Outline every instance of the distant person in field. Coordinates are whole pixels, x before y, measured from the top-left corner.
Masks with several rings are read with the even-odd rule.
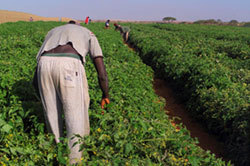
[[[120,32],[122,33],[124,41],[127,42],[128,40],[129,34],[130,32],[130,28],[127,26],[122,26]]]
[[[49,31],[37,55],[37,65],[33,81],[34,86],[41,99],[43,105],[47,128],[54,134],[56,143],[60,142],[59,138],[63,136],[63,119],[62,114],[64,114],[65,123],[67,132],[68,143],[70,150],[70,165],[79,162],[82,154],[79,150],[80,145],[76,144],[73,148],[73,144],[78,140],[75,138],[71,139],[76,133],[82,136],[89,135],[90,130],[88,110],[90,99],[89,100],[88,85],[84,67],[86,55],[89,53],[95,66],[98,76],[99,85],[103,93],[100,104],[101,108],[104,108],[106,104],[110,104],[109,97],[108,80],[106,71],[103,60],[102,50],[96,37],[91,31],[84,27],[75,24],[75,21],[69,21],[68,24],[56,27]]]
[[[116,23],[114,23],[115,28],[116,32],[118,29],[120,32],[121,25],[120,25]]]
[[[31,16],[29,20],[31,22],[33,22],[33,18]]]
[[[108,29],[110,25],[110,20],[107,20],[105,23],[105,28]]]
[[[87,16],[85,20],[85,24],[89,24],[89,16]]]
[[[130,28],[126,26],[122,26],[116,23],[113,25],[115,26],[115,30],[119,30],[121,34],[122,35],[125,42],[129,41],[128,40],[130,29]]]

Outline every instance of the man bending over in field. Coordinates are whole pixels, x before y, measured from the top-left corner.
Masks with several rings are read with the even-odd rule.
[[[115,26],[115,30],[119,30],[122,35],[125,42],[129,41],[128,40],[129,32],[130,32],[130,28],[126,26],[122,26],[118,24],[115,23],[114,26]]]
[[[88,85],[84,67],[85,57],[89,51],[98,75],[99,84],[103,93],[101,101],[101,107],[103,108],[105,104],[109,104],[108,81],[106,70],[104,65],[102,52],[97,39],[93,33],[86,28],[76,25],[74,21],[70,21],[68,24],[57,27],[49,31],[37,55],[37,66],[33,83],[37,91],[39,91],[44,110],[48,130],[52,132],[55,136],[55,140],[58,144],[60,142],[59,137],[63,137],[62,124],[62,113],[64,113],[67,135],[69,141],[68,143],[70,150],[70,163],[72,164],[80,161],[81,156],[81,152],[79,152],[79,144],[73,147],[73,144],[78,140],[74,139],[71,139],[74,134],[78,134],[82,136],[88,135],[90,130],[88,112],[89,102]]]

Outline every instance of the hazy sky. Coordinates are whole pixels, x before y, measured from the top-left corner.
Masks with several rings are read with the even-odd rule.
[[[46,17],[67,17],[75,19],[82,20],[87,16],[94,20],[101,19],[111,19],[134,20],[146,20],[150,21],[153,20],[158,21],[167,16],[175,17],[178,21],[194,21],[202,19],[220,19],[223,21],[229,21],[234,19],[240,21],[250,21],[250,0],[5,0],[1,0],[0,10],[4,10],[19,11]]]

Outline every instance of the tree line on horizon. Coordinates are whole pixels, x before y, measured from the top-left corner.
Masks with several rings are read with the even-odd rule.
[[[214,20],[216,19],[208,19],[204,20],[199,20],[192,22],[195,24],[205,24],[220,25],[228,25],[237,26],[250,27],[250,22],[240,22],[236,20],[235,19],[228,22],[224,22],[220,19]],[[161,20],[168,23],[171,23],[177,20],[175,17],[165,17]],[[183,23],[188,23],[186,22],[180,22]]]

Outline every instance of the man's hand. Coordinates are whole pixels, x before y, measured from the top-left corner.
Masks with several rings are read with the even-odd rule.
[[[109,99],[107,98],[103,98],[101,101],[101,107],[103,110],[105,105],[110,103]]]

